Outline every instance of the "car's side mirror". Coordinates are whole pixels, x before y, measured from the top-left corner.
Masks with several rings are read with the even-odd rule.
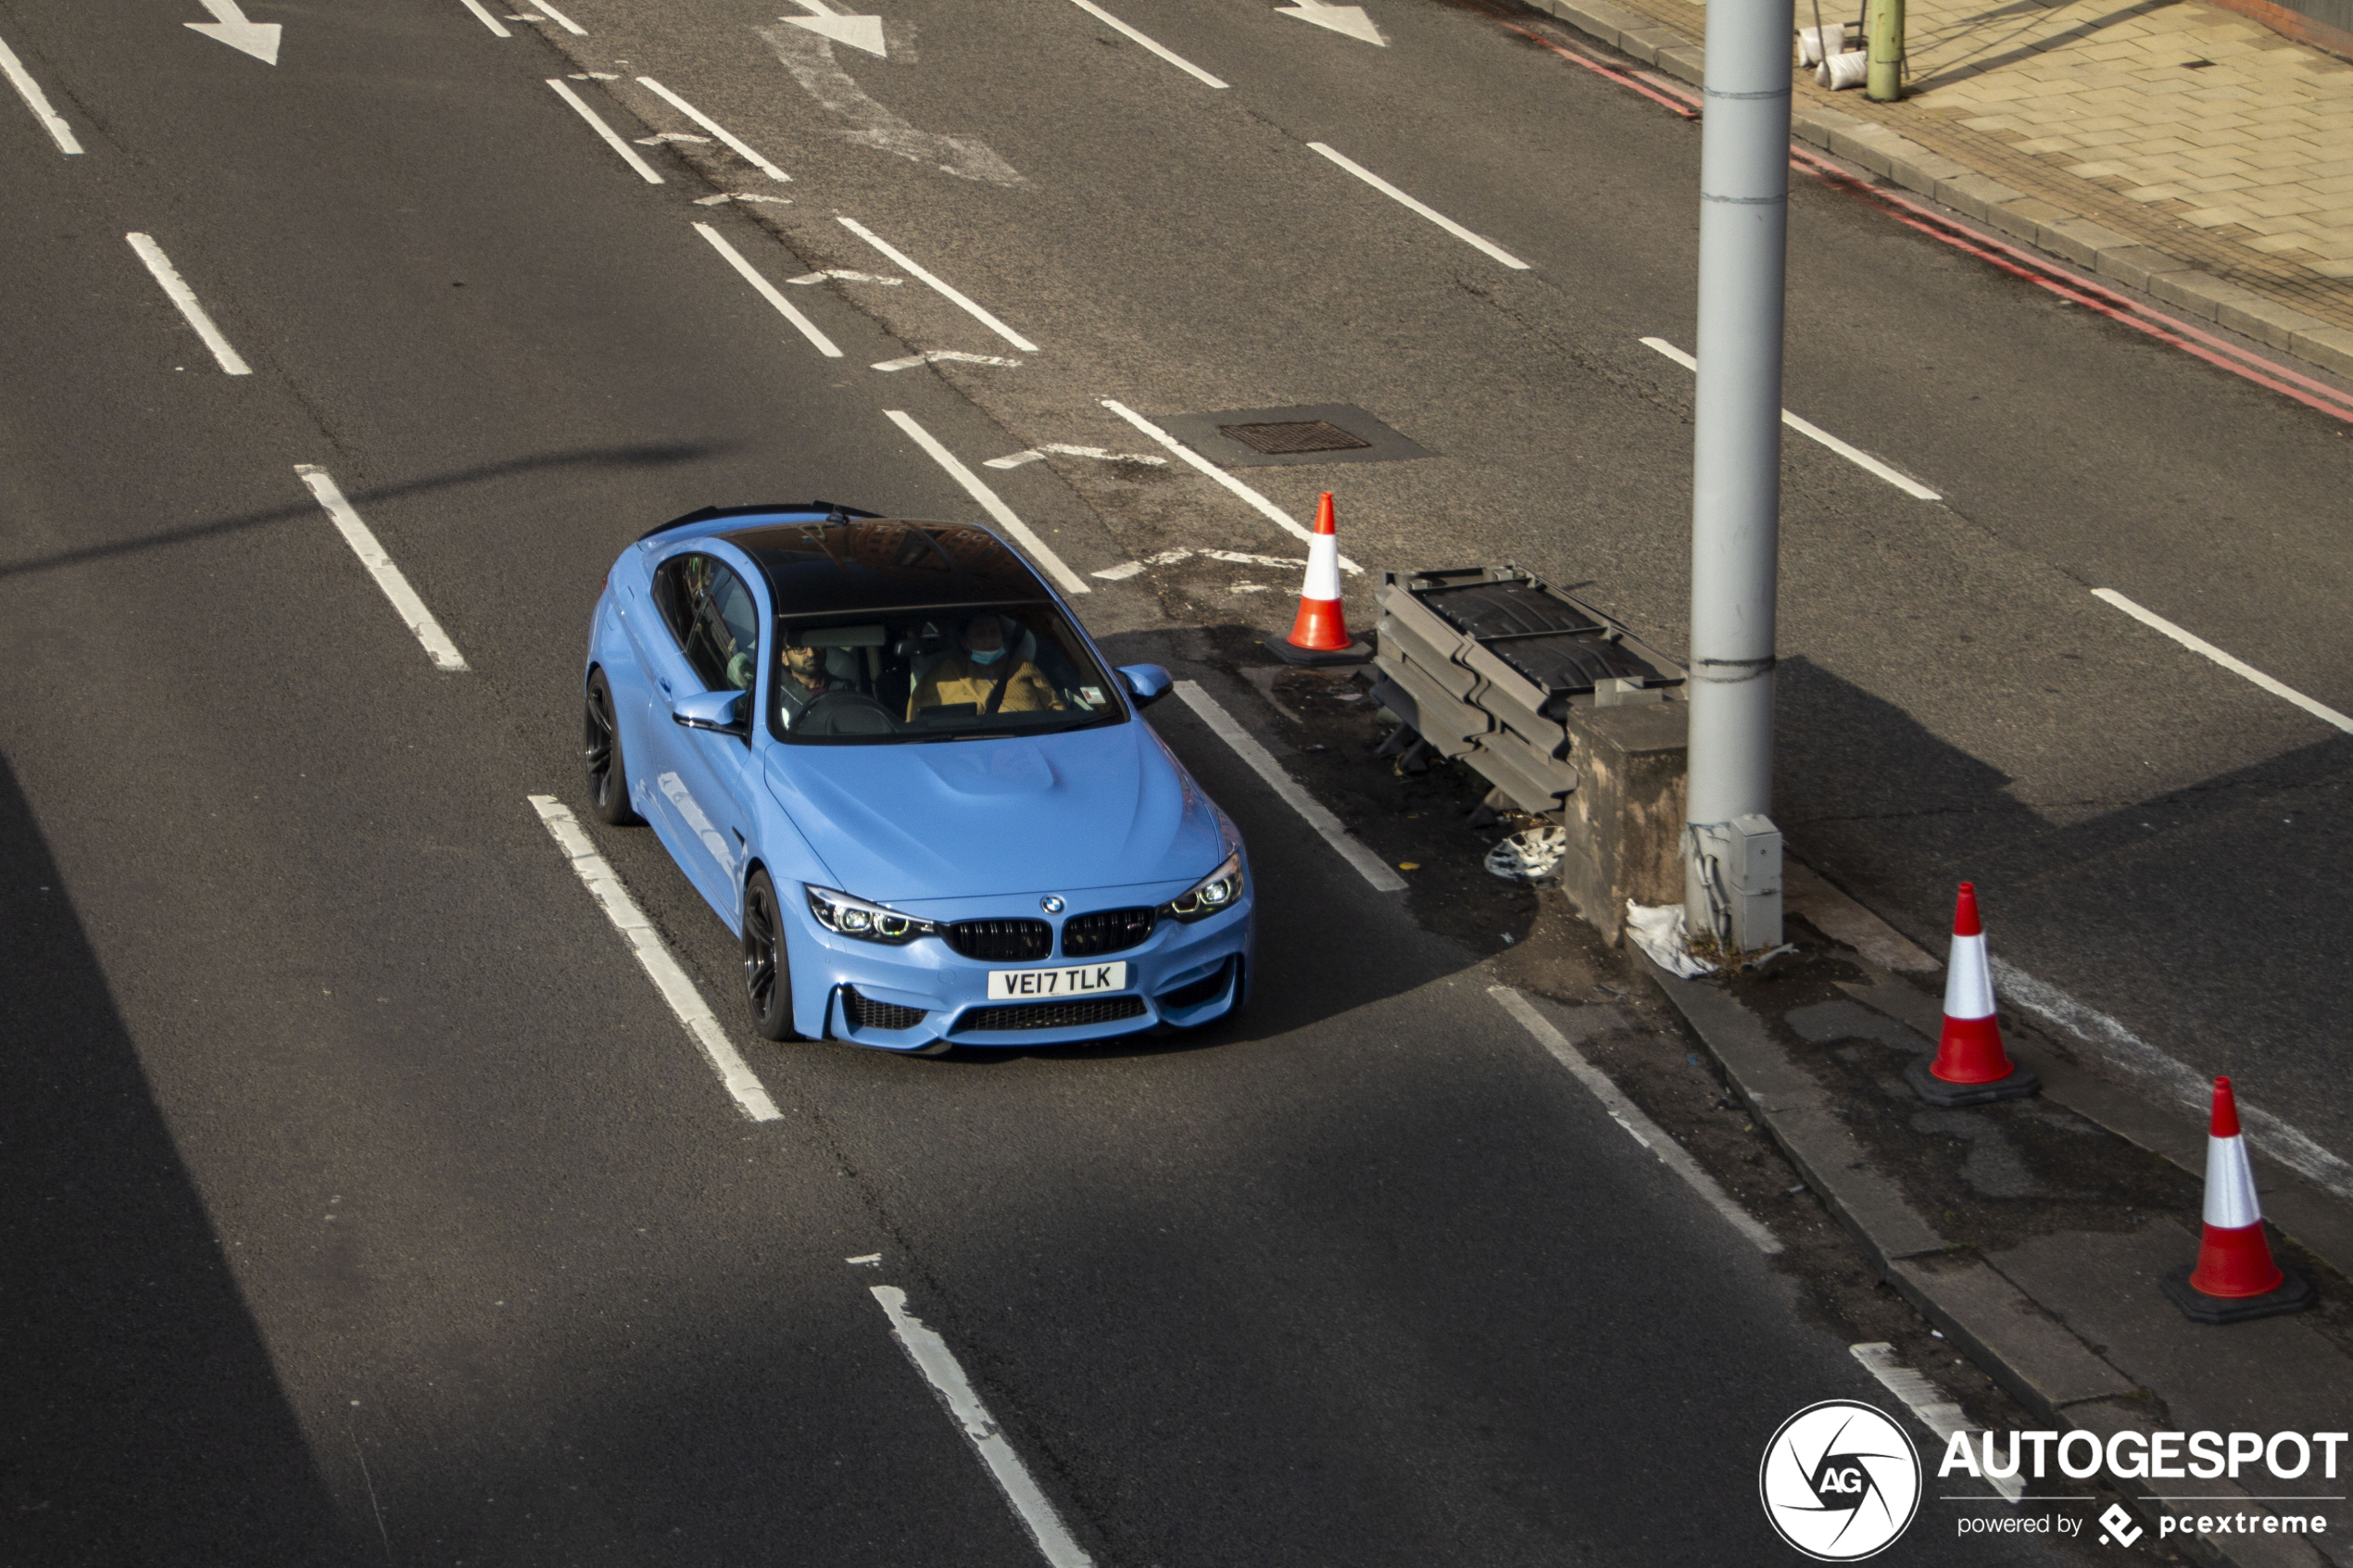
[[[673,721],[685,728],[726,734],[741,737],[749,735],[749,722],[743,716],[749,701],[748,694],[738,691],[699,693],[677,699],[671,709]]]
[[[1164,668],[1151,663],[1118,667],[1117,672],[1139,709],[1147,707],[1166,696],[1173,688],[1173,679]]]

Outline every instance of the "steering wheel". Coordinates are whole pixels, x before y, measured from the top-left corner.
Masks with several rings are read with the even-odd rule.
[[[797,728],[803,734],[828,736],[887,735],[895,733],[899,727],[889,709],[869,695],[848,691],[827,692],[817,696],[801,717]]]

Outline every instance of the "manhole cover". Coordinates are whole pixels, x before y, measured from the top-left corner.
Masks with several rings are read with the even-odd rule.
[[[1368,448],[1373,445],[1326,420],[1218,425],[1219,433],[1260,453],[1271,455],[1336,451]]]

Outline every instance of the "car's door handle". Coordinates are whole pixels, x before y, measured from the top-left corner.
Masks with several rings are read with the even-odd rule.
[[[672,683],[666,678],[658,678],[658,686],[666,697],[672,694]]]

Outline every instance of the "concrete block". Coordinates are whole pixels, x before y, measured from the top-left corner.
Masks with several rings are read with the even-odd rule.
[[[1898,185],[1933,198],[1940,182],[1963,177],[1972,172],[1967,166],[1906,140],[1903,147],[1894,157],[1889,177]]]
[[[1692,86],[1703,86],[1705,82],[1705,51],[1699,44],[1686,44],[1673,48],[1664,48],[1658,51],[1655,63],[1658,69]]]
[[[1889,1281],[2029,1408],[2044,1413],[2082,1400],[2131,1397],[2138,1391],[2133,1382],[2099,1357],[1994,1268],[1973,1257],[1902,1259],[1890,1269]]]
[[[1980,174],[1969,174],[1939,182],[1934,194],[1937,200],[1972,219],[1984,222],[1997,206],[2023,199],[2022,194],[1990,177]]]
[[[1563,888],[1583,915],[1611,942],[1618,938],[1628,899],[1651,904],[1679,901],[1683,889],[1680,848],[1683,812],[1689,707],[1683,702],[1662,702],[1612,707],[1572,707],[1567,714],[1568,761],[1577,771],[1578,784],[1561,809],[1569,842],[1579,851],[1574,863],[1563,861]]]
[[[2171,255],[2145,245],[2129,244],[2120,247],[2100,250],[2094,263],[2097,271],[2130,287],[2148,289],[2154,278],[2187,269],[2188,264]]]
[[[1902,138],[1875,125],[1857,123],[1854,129],[1833,132],[1830,148],[1834,154],[1875,173],[1884,175],[1890,172],[1894,160],[1894,144],[1901,142]]]
[[[2044,226],[2073,216],[2048,201],[2022,195],[2011,201],[1989,206],[1984,220],[1991,226],[2028,244],[2037,244]]]
[[[1654,25],[1627,31],[1621,33],[1617,45],[1620,51],[1648,65],[1655,63],[1660,50],[1688,46],[1690,41],[1680,34]]]
[[[2062,219],[2042,226],[2036,242],[2041,247],[2080,266],[2095,269],[2098,254],[2105,249],[2128,247],[2133,240],[2088,219],[2078,217]]]
[[[1595,38],[1613,48],[1617,46],[1620,30],[1607,22],[1601,14],[1613,8],[1597,5],[1579,4],[1574,0],[1529,0],[1537,8]]]
[[[2225,300],[2218,302],[2216,320],[2222,327],[2239,332],[2275,348],[2290,349],[2296,332],[2326,324],[2275,299],[2259,296],[2245,300]]]
[[[2339,375],[2353,376],[2353,332],[2332,325],[2302,330],[2295,333],[2289,345],[2291,352],[2319,367]]]
[[[2153,278],[2147,286],[2153,295],[2195,316],[2213,320],[2222,301],[2259,298],[2248,291],[2194,268]]]

